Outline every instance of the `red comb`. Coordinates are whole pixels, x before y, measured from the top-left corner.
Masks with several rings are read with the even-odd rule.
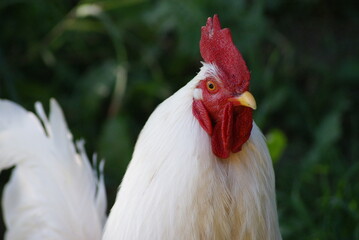
[[[222,29],[219,20],[218,15],[214,15],[213,19],[209,17],[207,20],[206,26],[203,26],[201,30],[200,51],[202,57],[206,63],[215,63],[223,75],[221,81],[229,87],[240,92],[248,90],[249,84],[250,74],[244,60],[232,40],[231,32],[228,28]]]

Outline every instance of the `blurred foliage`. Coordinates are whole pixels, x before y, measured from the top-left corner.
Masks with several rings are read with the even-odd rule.
[[[56,98],[62,106],[73,134],[86,139],[88,152],[97,151],[106,161],[105,173],[110,207],[113,203],[116,191],[130,159],[136,139],[146,120],[158,104],[194,77],[200,66],[199,42],[201,26],[205,24],[206,18],[218,12],[223,26],[231,28],[234,40],[247,62],[252,74],[251,90],[255,95],[259,106],[254,119],[268,137],[269,145],[275,165],[278,209],[283,239],[359,239],[359,105],[359,10],[357,2],[344,1],[304,0],[289,1],[281,0],[255,0],[251,1],[237,0],[220,1],[188,0],[83,0],[1,0],[0,5],[0,97],[11,99],[32,110],[34,101],[48,102],[51,97]],[[7,180],[9,172],[1,175],[2,186]]]
[[[281,157],[286,147],[287,143],[287,139],[285,135],[282,130],[276,129],[272,129],[266,134],[267,143],[273,163],[275,164]]]

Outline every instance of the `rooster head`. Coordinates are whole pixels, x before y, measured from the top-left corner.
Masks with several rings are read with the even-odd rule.
[[[193,113],[199,122],[201,126],[211,137],[212,152],[218,157],[224,159],[228,158],[231,153],[239,152],[244,144],[248,139],[250,135],[252,127],[252,110],[256,108],[256,103],[254,98],[248,90],[249,86],[250,74],[245,62],[237,48],[233,43],[230,30],[226,28],[222,29],[217,15],[214,15],[213,19],[209,17],[205,26],[201,29],[200,51],[204,62],[204,67],[205,71],[203,79],[199,81],[194,91]]]

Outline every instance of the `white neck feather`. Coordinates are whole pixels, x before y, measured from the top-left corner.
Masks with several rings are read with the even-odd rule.
[[[161,104],[150,117],[141,133],[135,148],[134,154],[120,188],[115,205],[112,209],[105,229],[104,240],[121,239],[254,239],[281,239],[278,223],[275,198],[274,175],[272,164],[264,139],[258,128],[254,123],[250,139],[244,145],[242,151],[231,155],[229,159],[223,160],[219,159],[212,153],[209,136],[201,127],[192,113],[193,92],[198,82],[203,76],[203,69],[191,82]]]

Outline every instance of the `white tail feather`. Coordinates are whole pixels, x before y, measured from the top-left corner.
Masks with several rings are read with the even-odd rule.
[[[10,240],[17,239],[41,239],[96,240],[101,239],[103,226],[106,219],[105,213],[106,209],[106,199],[103,176],[103,162],[100,163],[99,174],[91,167],[83,146],[83,141],[78,141],[76,149],[72,141],[72,136],[68,129],[61,110],[55,100],[51,100],[50,113],[48,120],[41,104],[36,102],[36,110],[42,122],[32,113],[25,110],[16,104],[5,100],[0,100],[0,170],[15,166],[10,180],[4,189],[2,205],[5,223],[7,228],[6,239]]]

